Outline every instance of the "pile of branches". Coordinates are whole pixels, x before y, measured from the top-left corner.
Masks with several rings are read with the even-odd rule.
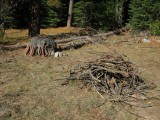
[[[100,93],[104,93],[119,94],[119,95],[126,94],[131,94],[139,92],[143,91],[142,90],[142,85],[143,87],[145,83],[144,81],[139,75],[138,70],[132,62],[126,61],[124,56],[115,54],[105,54],[98,59],[94,61],[89,62],[82,65],[79,65],[75,67],[70,72],[70,80],[82,80],[84,85],[89,87],[92,88]]]

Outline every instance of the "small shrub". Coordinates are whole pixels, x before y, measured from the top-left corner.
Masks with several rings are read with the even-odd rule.
[[[160,21],[157,21],[155,22],[151,24],[150,23],[150,28],[151,34],[160,36]]]

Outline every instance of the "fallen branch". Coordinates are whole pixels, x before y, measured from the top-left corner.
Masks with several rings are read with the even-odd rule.
[[[79,80],[83,81],[84,85],[89,86],[90,86],[97,91],[101,93],[108,92],[106,93],[118,94],[125,95],[123,94],[129,95],[135,93],[141,93],[141,91],[145,83],[142,79],[138,74],[138,72],[135,66],[130,62],[125,60],[121,55],[113,54],[104,54],[98,59],[75,67],[70,74],[70,79]]]
[[[82,40],[80,41],[85,40],[89,40],[93,39],[89,36],[78,36],[76,37],[72,37],[64,39],[59,39],[54,41],[58,44],[62,43],[60,44],[64,43],[67,43],[72,41],[77,42],[75,41]]]
[[[62,50],[75,49],[79,48],[85,45],[95,43],[105,39],[107,37],[111,35],[117,34],[121,34],[120,33],[125,31],[125,29],[118,29],[120,30],[113,31],[106,33],[99,33],[95,31],[91,32],[93,34],[88,33],[84,29],[83,33],[82,31],[79,33],[72,33],[56,35],[47,35],[53,38],[57,44],[59,46],[63,46],[60,49]],[[11,45],[9,46],[4,46],[5,50],[15,50],[23,48],[26,48],[27,45]],[[45,35],[41,35],[44,37],[45,37]]]

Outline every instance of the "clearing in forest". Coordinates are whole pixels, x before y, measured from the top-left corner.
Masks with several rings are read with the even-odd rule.
[[[123,34],[109,36],[102,41],[86,45],[78,49],[67,50],[61,51],[67,55],[58,58],[34,56],[34,57],[23,55],[24,48],[18,49],[11,51],[10,50],[0,53],[0,119],[5,120],[15,119],[16,120],[20,119],[27,120],[34,119],[42,120],[46,119],[48,120],[52,119],[59,120],[67,119],[86,120],[104,120],[108,119],[117,120],[142,120],[146,119],[151,120],[159,120],[160,106],[160,102],[158,98],[160,98],[160,54],[160,44],[158,41],[160,37],[156,37],[152,36],[148,39],[152,42],[146,43],[142,42],[145,36],[133,36],[127,32],[121,33]],[[111,97],[107,94],[101,94],[88,88],[83,86],[81,81],[75,80],[70,81],[68,85],[61,85],[65,80],[65,79],[70,77],[70,70],[78,65],[81,65],[95,59],[105,53],[112,53],[116,51],[119,55],[123,55],[138,68],[140,75],[146,83],[150,83],[153,85],[149,87],[147,93],[143,96],[139,95],[131,96],[136,98],[131,101],[124,102],[108,99]],[[20,37],[18,33],[7,33],[11,35]],[[24,41],[17,41],[23,44],[27,44],[28,40]],[[115,98],[113,94],[112,98]]]

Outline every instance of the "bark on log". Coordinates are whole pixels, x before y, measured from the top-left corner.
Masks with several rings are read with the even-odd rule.
[[[102,33],[96,34],[92,36],[77,36],[76,38],[76,36],[68,38],[59,39],[55,39],[55,41],[58,45],[59,46],[64,46],[60,48],[62,49],[60,50],[64,50],[73,49],[71,48],[75,49],[79,48],[85,45],[94,43],[98,41],[103,40],[107,37],[115,34],[119,34],[127,30],[123,29],[118,29],[120,30],[113,31],[106,33]],[[21,45],[17,46],[16,45],[12,46],[5,47],[5,46],[3,47],[7,49],[4,50],[14,50],[22,48],[26,48],[26,45]]]
[[[60,39],[54,41],[58,44],[67,43],[72,41],[85,40],[91,40],[93,38],[89,36],[77,36],[79,37],[74,37],[63,39],[60,40]]]
[[[104,38],[109,36],[112,35],[116,34],[120,34],[120,33],[125,31],[125,29],[118,29],[120,30],[113,31],[106,33],[102,33],[96,34],[92,36],[80,36],[74,37],[76,36],[64,39],[58,39],[54,41],[57,41],[55,42],[59,44],[62,43],[67,43],[72,41],[76,42],[74,41],[83,40],[93,41],[98,38],[103,38],[104,40]]]

